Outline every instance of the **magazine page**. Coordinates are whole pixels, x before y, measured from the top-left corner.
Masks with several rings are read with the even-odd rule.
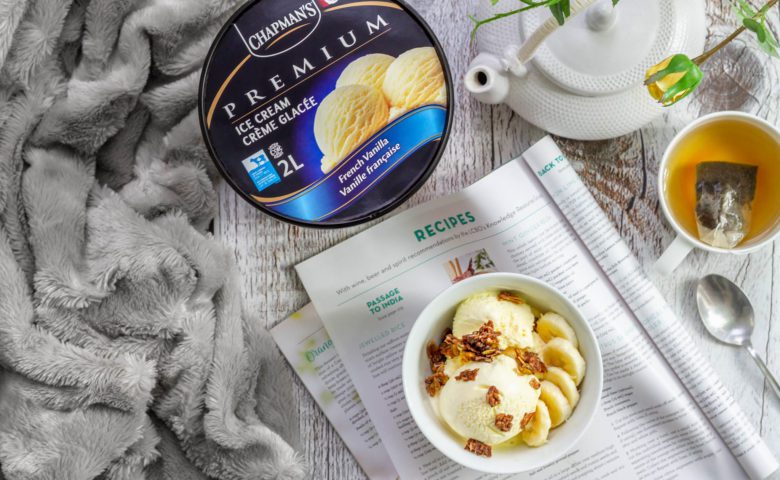
[[[701,354],[669,305],[645,275],[640,265],[611,223],[551,138],[547,137],[526,152],[523,156],[575,231],[625,300],[656,345],[750,477],[754,479],[765,478],[779,467],[778,462],[705,359]]]
[[[579,446],[556,463],[516,478],[710,478],[717,474],[730,478],[745,478],[743,470],[638,324],[633,314],[525,163],[520,160],[510,163],[460,193],[409,210],[374,227],[297,266],[301,278],[401,478],[488,478],[464,469],[437,452],[417,428],[406,406],[401,383],[401,360],[406,337],[418,314],[436,295],[463,276],[493,271],[520,272],[545,280],[564,292],[582,311],[599,338],[606,373],[601,409]]]
[[[365,472],[370,478],[380,480],[393,480],[399,478],[376,430],[367,413],[365,408],[340,359],[325,328],[312,305],[308,304],[271,330],[271,334],[297,374]]]

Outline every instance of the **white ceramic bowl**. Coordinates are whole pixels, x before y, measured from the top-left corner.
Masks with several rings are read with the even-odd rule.
[[[417,425],[430,442],[442,453],[457,463],[474,470],[490,473],[505,474],[524,472],[546,465],[562,457],[575,445],[587,429],[599,406],[603,381],[603,369],[601,355],[594,333],[578,309],[560,292],[546,283],[524,275],[508,273],[495,273],[476,276],[453,285],[437,296],[421,313],[408,336],[404,353],[402,372],[404,390],[408,406]],[[531,304],[544,311],[553,311],[559,313],[570,323],[579,340],[579,348],[587,363],[586,375],[581,385],[581,398],[572,415],[565,423],[550,432],[548,444],[536,448],[521,446],[494,449],[492,458],[480,457],[464,450],[465,441],[457,437],[434,412],[431,399],[425,391],[424,380],[431,373],[425,346],[432,340],[439,340],[443,331],[450,327],[456,309],[460,302],[470,295],[490,289],[508,290],[518,292]]]

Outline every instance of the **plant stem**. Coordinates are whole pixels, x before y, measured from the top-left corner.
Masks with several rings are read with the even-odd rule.
[[[698,65],[702,64],[746,30],[746,27],[743,25],[736,30],[730,35],[711,49],[699,56],[691,60]],[[780,0],[771,0],[761,8],[753,18],[759,17],[761,15],[780,1]]]
[[[470,17],[475,24],[471,34],[472,40],[473,41],[477,31],[481,26],[501,19],[507,17],[522,13],[529,10],[544,6],[549,6],[552,4],[557,3],[553,0],[542,0],[538,2],[524,2],[526,6],[507,12],[496,14],[493,16],[486,19],[479,20],[474,17]]]
[[[692,60],[695,64],[700,65],[706,61],[712,56],[732,41],[747,29],[743,26],[739,28],[714,47],[701,55],[697,57]]]

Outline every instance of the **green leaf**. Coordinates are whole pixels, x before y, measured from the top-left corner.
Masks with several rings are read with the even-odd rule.
[[[766,12],[764,12],[761,19],[761,31],[763,33],[758,35],[759,39],[759,47],[772,57],[780,58],[780,55],[777,50],[780,49],[780,45],[778,45],[778,41],[774,34],[767,24],[766,17]]]
[[[678,54],[673,56],[670,62],[666,67],[647,78],[644,83],[648,85],[655,83],[667,76],[674,73],[686,72],[694,68],[698,69],[698,68],[689,57],[683,54]]]
[[[543,6],[548,6],[561,0],[544,0],[539,2],[535,2],[531,0],[521,0],[525,6],[511,11],[496,14],[491,17],[483,19],[479,19],[472,15],[468,16],[474,24],[474,27],[471,33],[471,40],[473,41],[476,35],[477,30],[484,25],[504,18],[516,15],[529,10]]]
[[[764,27],[760,27],[756,32],[759,42],[760,43],[765,43],[768,35],[767,31]]]
[[[760,23],[755,20],[751,18],[744,18],[742,21],[743,25],[749,30],[755,33],[758,33],[761,29],[762,28]]]
[[[761,34],[759,34],[759,47],[766,53],[776,58],[780,58],[780,53],[777,52],[780,47],[777,40],[772,33],[768,28],[765,27],[760,30],[763,34],[763,40]]]
[[[664,93],[659,102],[665,106],[668,106],[681,100],[686,97],[698,87],[703,78],[703,72],[694,64],[694,68],[690,69],[683,77]],[[679,98],[674,98],[679,94]]]
[[[742,19],[747,18],[751,18],[755,16],[757,12],[753,9],[751,5],[745,0],[736,0],[734,6],[738,16]]]
[[[559,25],[564,25],[565,21],[565,16],[562,7],[560,3],[555,4],[550,6],[550,10],[557,21]]]
[[[734,12],[744,27],[755,35],[759,47],[766,53],[773,57],[780,58],[778,42],[772,31],[767,24],[766,18],[768,11],[765,5],[761,10],[757,11],[745,0],[734,0],[733,3]]]

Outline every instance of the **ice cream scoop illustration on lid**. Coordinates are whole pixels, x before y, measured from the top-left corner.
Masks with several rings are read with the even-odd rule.
[[[535,9],[483,25],[476,32],[477,51],[482,52],[473,60],[464,79],[467,90],[480,101],[491,104],[506,103],[523,118],[545,130],[560,136],[582,140],[600,140],[628,134],[661,115],[662,107],[648,95],[644,82],[646,73],[653,65],[675,53],[684,52],[692,57],[702,52],[706,35],[705,0],[622,0],[614,7],[612,0],[570,0],[571,15],[562,28],[547,9]],[[518,8],[518,1],[479,0],[476,19],[489,19]]]
[[[213,160],[226,180],[242,197],[271,216],[296,224],[318,227],[343,227],[374,219],[392,210],[417,190],[431,174],[443,152],[451,121],[451,80],[445,57],[429,28],[409,7],[399,1],[319,0],[257,0],[244,6],[231,18],[214,41],[201,77],[199,109],[201,128]]]
[[[391,117],[395,118],[422,105],[433,103],[446,104],[447,89],[443,71],[439,63],[436,51],[430,47],[423,47],[410,50],[400,55],[389,67],[386,73],[383,84],[383,90],[391,106]]]
[[[364,85],[373,88],[378,91],[382,91],[387,70],[396,59],[394,56],[378,53],[363,56],[352,62],[344,69],[337,82],[336,86],[341,87],[351,85]]]
[[[380,90],[364,85],[348,85],[336,89],[323,100],[315,115],[314,134],[318,145],[324,154],[321,168],[324,173],[330,172],[337,166],[358,146],[387,124],[389,116],[389,109],[386,101]]]

